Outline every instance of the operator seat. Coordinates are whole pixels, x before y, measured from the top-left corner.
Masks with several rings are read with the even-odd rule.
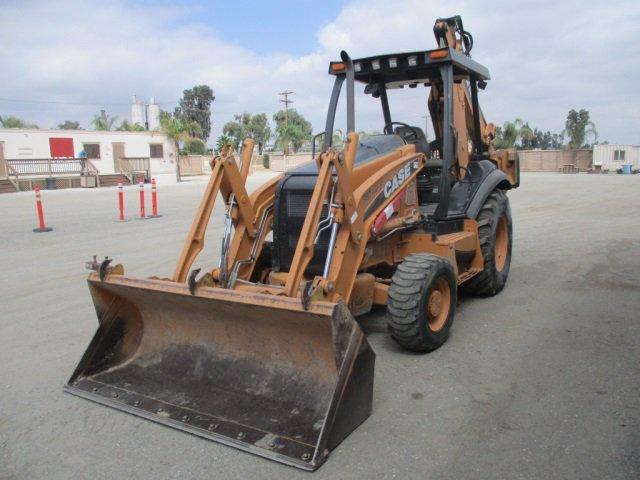
[[[413,126],[410,128],[403,126],[397,126],[394,130],[395,134],[403,138],[407,143],[414,144],[417,152],[420,153],[424,153],[428,158],[431,151],[430,146],[422,129],[418,127]]]

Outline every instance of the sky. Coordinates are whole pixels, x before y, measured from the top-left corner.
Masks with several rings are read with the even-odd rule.
[[[471,56],[490,70],[492,78],[479,100],[486,118],[498,125],[518,117],[541,130],[562,131],[569,109],[588,109],[602,141],[640,144],[640,28],[640,1],[538,0],[433,1],[429,0],[277,1],[208,1],[0,0],[0,116],[15,115],[48,129],[65,120],[76,120],[89,129],[91,118],[103,108],[120,119],[130,119],[131,94],[147,101],[153,95],[163,109],[173,110],[184,89],[205,83],[214,90],[212,143],[225,123],[241,112],[273,114],[282,107],[277,92],[292,90],[293,107],[311,121],[316,132],[322,130],[332,81],[327,74],[328,63],[344,49],[354,58],[379,54],[432,49],[436,46],[431,28],[436,18],[460,14],[475,43]],[[392,119],[421,126],[425,123],[427,88],[394,91],[390,96]],[[384,127],[378,103],[356,88],[356,129],[372,131]],[[337,128],[344,122],[344,107],[337,118]]]

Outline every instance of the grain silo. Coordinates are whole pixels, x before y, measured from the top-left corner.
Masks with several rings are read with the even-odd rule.
[[[131,124],[138,124],[142,126],[146,126],[145,113],[145,107],[144,102],[137,99],[136,95],[132,95],[131,118]]]
[[[149,103],[147,107],[147,111],[148,129],[151,130],[160,130],[160,107],[155,102],[155,97],[151,97]]]

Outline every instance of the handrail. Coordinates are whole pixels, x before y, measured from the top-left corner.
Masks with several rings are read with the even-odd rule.
[[[93,163],[88,158],[73,158],[59,159],[45,158],[43,159],[6,159],[7,177],[17,190],[20,190],[19,185],[20,177],[32,177],[45,176],[49,177],[78,175],[83,176],[94,176],[99,179],[99,171]]]
[[[120,165],[122,172],[129,180],[131,184],[135,183],[135,178],[136,174],[143,173],[147,179],[150,175],[150,157],[120,157]]]
[[[84,167],[83,172],[86,174],[98,176],[99,172],[99,171],[96,166],[92,163],[90,159],[86,158],[88,159],[84,159],[85,164]]]
[[[6,165],[7,171],[7,178],[12,184],[15,187],[16,191],[19,191],[19,173],[12,166],[7,163]],[[11,175],[15,175],[15,180],[11,179]]]
[[[86,174],[93,175],[98,174],[98,169],[91,163],[89,159],[83,158],[53,159],[50,158],[46,159],[9,159],[5,160],[7,166],[20,175],[38,176],[45,175],[50,177],[55,175],[78,174]]]

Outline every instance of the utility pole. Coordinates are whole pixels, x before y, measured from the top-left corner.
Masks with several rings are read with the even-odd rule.
[[[284,99],[280,99],[280,103],[281,102],[285,104],[285,126],[288,126],[288,105],[294,101],[288,99],[289,95],[295,94],[294,93],[294,92],[285,90],[284,92],[279,93],[279,95],[284,97]]]
[[[285,130],[288,125],[288,105],[294,101],[290,100],[289,99],[289,95],[295,94],[293,93],[295,92],[285,90],[285,91],[278,94],[283,97],[285,97],[279,101],[285,104]],[[286,145],[283,146],[283,154],[286,156],[288,153],[288,141],[287,139]]]

